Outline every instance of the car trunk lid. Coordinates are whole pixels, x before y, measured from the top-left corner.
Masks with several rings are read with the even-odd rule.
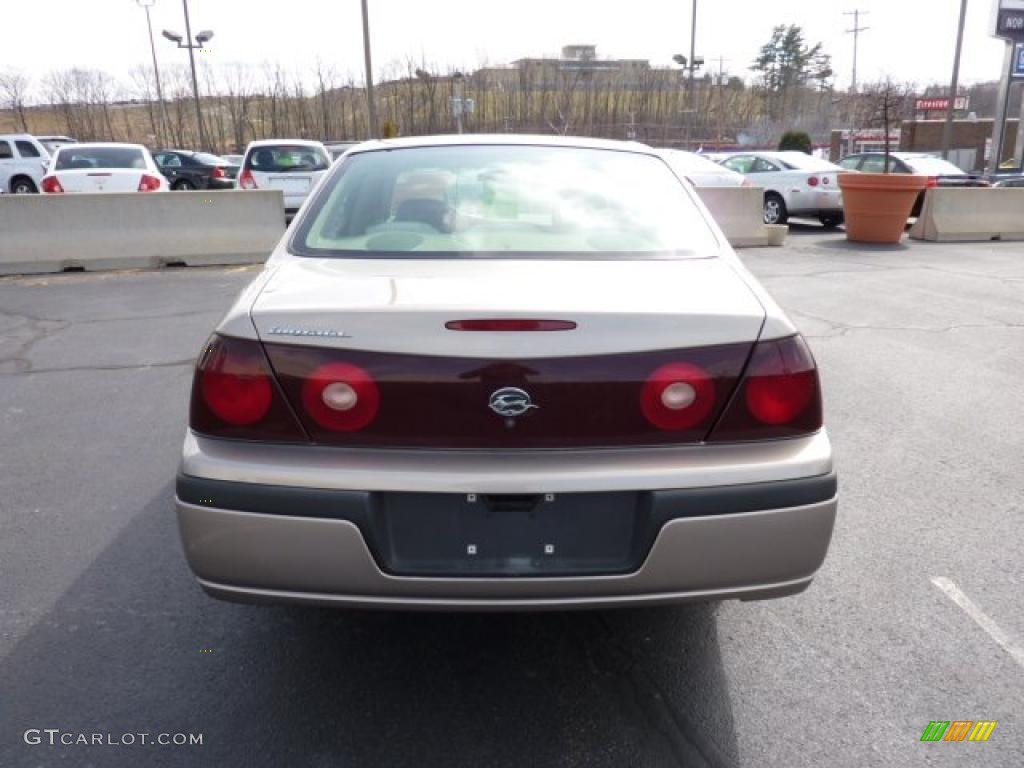
[[[282,264],[253,305],[252,317],[282,391],[315,443],[385,447],[486,448],[539,448],[699,442],[704,439],[735,387],[763,323],[764,309],[728,263],[714,258],[671,261],[304,260]],[[562,330],[451,330],[455,322],[479,320],[556,320]],[[686,400],[681,410],[664,410],[665,388],[674,381],[684,385],[671,391]]]

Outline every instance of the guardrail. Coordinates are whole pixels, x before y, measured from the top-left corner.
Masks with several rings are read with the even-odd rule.
[[[1024,240],[1024,188],[933,188],[927,190],[920,216],[910,230],[910,236],[916,239],[937,242],[980,242],[996,240]]]
[[[764,189],[757,187],[696,187],[695,190],[733,247],[738,248],[762,246],[780,246],[784,244],[788,226],[766,225],[763,221],[763,202]]]
[[[280,191],[245,191],[36,195],[0,195],[0,274],[50,273],[71,270],[94,270],[257,263],[265,261],[285,231],[284,199]]]

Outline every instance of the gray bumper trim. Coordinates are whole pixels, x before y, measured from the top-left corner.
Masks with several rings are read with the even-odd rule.
[[[192,570],[210,592],[254,599],[402,607],[469,608],[597,606],[692,599],[755,598],[790,593],[806,585],[823,562],[832,534],[837,505],[835,498],[818,503],[775,510],[669,520],[662,528],[641,567],[629,574],[572,577],[486,578],[416,577],[388,575],[378,567],[358,527],[349,521],[238,512],[178,502],[178,518],[186,555]]]

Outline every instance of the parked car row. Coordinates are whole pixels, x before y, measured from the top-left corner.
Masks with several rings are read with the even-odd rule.
[[[0,192],[17,194],[91,192],[227,190],[278,189],[282,191],[287,215],[294,214],[334,160],[350,148],[353,144],[333,144],[330,151],[322,142],[296,139],[252,141],[243,154],[226,157],[183,149],[160,149],[152,151],[140,144],[105,142],[79,142],[67,136],[36,137],[26,134],[0,136]]]

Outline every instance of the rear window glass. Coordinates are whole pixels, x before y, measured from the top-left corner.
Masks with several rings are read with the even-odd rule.
[[[141,150],[134,148],[112,147],[87,147],[65,146],[59,150],[56,160],[55,170],[89,169],[93,168],[112,169],[146,169],[146,163]]]
[[[195,162],[205,165],[226,165],[230,163],[222,157],[207,153],[203,153],[195,153],[192,157]]]
[[[24,158],[33,158],[40,157],[41,155],[37,148],[29,141],[20,140],[15,142],[19,154]]]
[[[319,148],[297,145],[274,145],[255,148],[249,155],[246,162],[246,168],[259,172],[304,172],[324,170],[331,164],[325,152]]]
[[[836,166],[832,163],[826,160],[799,152],[793,152],[779,157],[780,161],[788,167],[792,169],[811,171],[823,171],[836,170]]]
[[[725,173],[722,166],[707,158],[694,153],[676,150],[669,150],[664,153],[665,160],[673,167],[684,173],[716,173],[721,174]]]
[[[291,243],[295,253],[313,256],[437,258],[499,257],[516,258],[681,258],[712,255],[717,249],[717,241],[683,185],[660,158],[631,152],[564,147],[478,145],[416,148],[360,153],[350,157],[317,196]]]
[[[906,157],[902,158],[904,163],[916,174],[927,175],[966,175],[964,171],[958,167],[942,158],[923,156],[921,157]]]

